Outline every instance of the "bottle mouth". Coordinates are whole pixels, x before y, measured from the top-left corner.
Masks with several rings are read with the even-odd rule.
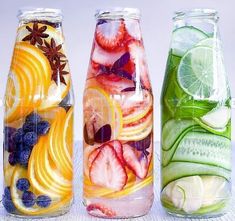
[[[127,8],[113,7],[115,8],[99,9],[97,10],[95,14],[95,18],[98,19],[126,19],[124,18],[133,19],[140,19],[141,15],[140,10],[137,8]]]
[[[19,20],[24,20],[28,21],[35,20],[44,20],[52,22],[61,22],[63,17],[62,15],[62,11],[60,9],[44,8],[23,8],[19,10],[18,15]]]
[[[188,19],[186,18],[195,19],[209,19],[217,21],[219,19],[217,10],[211,9],[192,9],[190,10],[180,11],[176,11],[174,14],[173,19],[174,21],[179,20]]]

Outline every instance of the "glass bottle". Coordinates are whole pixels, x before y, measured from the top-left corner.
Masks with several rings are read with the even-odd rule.
[[[89,214],[100,217],[111,218],[124,218],[141,216],[147,213],[151,207],[153,200],[153,98],[144,51],[143,41],[140,29],[140,13],[138,9],[123,8],[116,8],[108,10],[99,10],[96,15],[97,22],[85,88],[83,104],[84,116],[84,186],[83,194],[84,198],[84,203]]]
[[[174,215],[190,217],[211,217],[220,215],[225,213],[231,196],[231,97],[224,65],[220,38],[217,24],[218,20],[218,15],[216,11],[208,9],[196,9],[191,11],[177,12],[173,19],[174,23],[174,27],[162,91],[161,104],[161,118],[162,122],[161,145],[161,202],[166,211]]]
[[[60,215],[68,211],[71,205],[73,198],[73,191],[72,187],[73,175],[73,111],[74,107],[71,77],[67,57],[65,50],[64,39],[62,28],[62,15],[60,10],[52,9],[38,9],[28,10],[20,10],[19,15],[19,24],[10,70],[8,77],[5,95],[4,140],[4,187],[3,204],[7,212],[14,216],[27,217],[48,217]]]

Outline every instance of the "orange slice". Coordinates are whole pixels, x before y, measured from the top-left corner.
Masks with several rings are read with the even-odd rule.
[[[21,213],[29,215],[39,215],[52,213],[57,211],[61,209],[70,203],[71,203],[72,199],[72,195],[70,194],[66,195],[64,198],[60,199],[52,200],[52,201],[51,205],[47,208],[42,208],[37,206],[36,204],[32,207],[25,207],[23,203],[22,204],[21,196],[22,192],[18,191],[16,187],[16,184],[19,178],[27,178],[27,170],[22,167],[17,166],[14,171],[12,179],[11,188],[11,193],[13,202],[15,206]]]
[[[50,65],[47,59],[43,53],[37,48],[27,43],[22,42],[20,43],[16,43],[11,66],[11,73],[9,76],[8,84],[6,92],[6,108],[5,121],[9,123],[10,122],[14,121],[26,116],[32,109],[39,105],[41,99],[42,100],[48,90],[50,82],[51,72]]]
[[[61,131],[64,127],[64,126],[63,122],[66,117],[66,112],[64,108],[58,108],[58,112],[55,117],[55,119],[51,126],[48,136],[49,144],[48,143],[49,153],[51,158],[61,174],[67,179],[72,180],[73,175],[72,164],[72,160],[66,160],[64,154],[64,147],[60,146],[63,145],[63,140],[61,135]]]

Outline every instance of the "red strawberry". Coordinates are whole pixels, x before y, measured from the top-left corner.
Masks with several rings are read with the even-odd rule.
[[[123,189],[123,188],[126,184],[127,180],[127,175],[125,169],[122,165],[113,147],[107,144],[103,146],[91,165],[90,172],[90,178],[91,182],[97,185],[111,189],[115,191],[119,191]]]
[[[90,154],[88,158],[88,167],[90,168],[93,162],[97,156],[100,151],[100,147],[99,147],[95,149],[90,153]]]
[[[118,157],[122,164],[123,165],[124,165],[123,150],[121,142],[117,140],[114,140],[107,143],[107,144],[111,145],[114,149],[115,150]]]
[[[142,38],[141,34],[140,25],[138,21],[129,20],[125,20],[125,26],[127,34],[126,38],[129,39],[141,40],[141,36]]]
[[[99,217],[105,216],[111,218],[116,216],[116,212],[111,210],[112,209],[110,209],[103,205],[98,203],[96,203],[88,205],[86,209],[87,209],[87,211],[95,216],[101,216]],[[99,214],[97,213],[101,212],[101,214]]]
[[[103,88],[104,89],[110,93],[113,94],[118,94],[124,89],[130,87],[134,87],[134,82],[130,80],[117,76],[113,74],[108,75],[104,74],[101,74],[96,77],[97,82],[101,84]]]
[[[123,41],[125,33],[125,26],[123,21],[114,21],[110,22],[108,21],[101,24],[97,25],[95,35],[96,40],[99,45],[104,49],[108,51],[119,50],[121,46],[122,48],[123,46]]]
[[[91,56],[92,57],[92,61],[96,64],[101,64],[105,66],[109,66],[111,67],[115,62],[117,60],[125,53],[125,49],[121,50],[117,52],[108,52],[103,49],[97,44],[95,44],[94,47],[94,49]]]
[[[124,144],[123,147],[123,156],[127,166],[130,170],[132,170],[135,175],[141,179],[143,179],[147,176],[148,172],[148,170],[152,156],[152,149],[148,157],[143,154],[142,153],[141,151],[137,151],[136,149],[132,147],[128,144]],[[151,146],[150,148],[152,148]]]
[[[131,41],[128,46],[131,57],[131,58],[135,64],[136,79],[138,82],[138,76],[140,76],[141,84],[145,87],[143,88],[150,89],[151,87],[150,82],[148,74],[148,69],[146,61],[144,48],[142,42],[140,41]]]

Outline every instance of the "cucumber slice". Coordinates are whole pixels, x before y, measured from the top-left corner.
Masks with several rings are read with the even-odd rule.
[[[171,44],[172,52],[174,55],[182,57],[187,51],[193,47],[200,41],[208,37],[205,33],[198,29],[191,26],[183,26],[185,27],[181,27],[173,31],[172,42]]]
[[[231,117],[231,109],[225,106],[224,106],[216,109],[214,109],[202,117],[201,118],[202,122],[215,129],[223,129],[228,123]]]
[[[192,162],[211,165],[221,167],[230,171],[231,167],[231,141],[224,137],[218,136],[213,134],[197,132],[188,132],[180,142],[171,161],[173,162],[177,162],[181,161],[186,162]]]
[[[191,162],[171,162],[171,163],[166,166],[167,167],[162,168],[162,189],[168,184],[171,182],[180,178],[197,175],[214,175],[218,176],[223,177],[227,180],[230,180],[231,176],[231,170],[227,170],[223,168],[215,166],[208,165],[195,163]]]
[[[170,150],[175,142],[182,134],[186,129],[196,124],[196,122],[192,120],[181,120],[171,119],[164,124],[162,131],[162,149],[168,151],[166,150]]]
[[[203,200],[204,188],[201,177],[199,176],[192,176],[188,177],[185,177],[180,179],[176,181],[171,193],[172,202],[177,208],[182,209],[187,213],[190,214],[196,211],[201,208]]]
[[[220,50],[221,48],[221,41],[217,39],[214,37],[211,37],[204,39],[199,42],[196,46],[205,46],[210,47],[216,50]]]

